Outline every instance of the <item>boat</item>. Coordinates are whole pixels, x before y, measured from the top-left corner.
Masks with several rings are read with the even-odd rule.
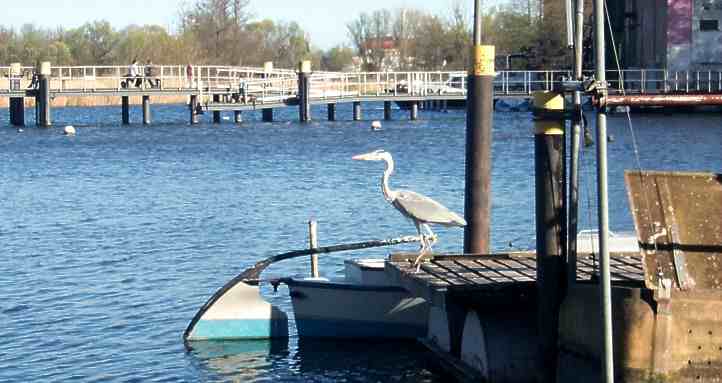
[[[295,315],[299,336],[313,338],[318,337],[404,339],[413,339],[426,335],[426,324],[428,316],[428,304],[422,299],[411,296],[408,291],[390,282],[384,273],[384,259],[353,259],[345,261],[345,277],[336,281],[323,278],[282,278],[264,281],[259,276],[269,265],[284,260],[309,255],[395,245],[420,241],[419,237],[406,236],[391,239],[369,241],[290,251],[267,258],[245,270],[216,291],[198,311],[185,330],[183,338],[187,347],[192,348],[191,343],[221,340],[275,339],[288,337],[288,315],[279,308],[270,304],[261,297],[258,285],[262,282],[270,282],[276,289],[280,283],[288,284]]]
[[[384,270],[385,259],[353,259],[344,261],[345,276],[339,280],[330,280],[323,278],[284,278],[279,281],[288,285],[292,302],[299,337],[327,338],[358,338],[415,339],[426,335],[429,305],[424,299],[412,296],[408,291],[390,281]]]

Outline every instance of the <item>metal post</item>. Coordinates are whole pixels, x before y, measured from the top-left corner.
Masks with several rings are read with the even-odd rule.
[[[238,124],[242,123],[242,112],[240,111],[234,111],[234,121],[237,125]]]
[[[9,105],[10,123],[14,126],[25,126],[24,109],[24,98],[20,97],[11,97]]]
[[[327,103],[327,113],[328,121],[335,121],[336,119],[336,104],[329,103],[328,105]]]
[[[480,0],[475,0],[475,9],[473,58],[472,67],[469,73],[468,80],[466,143],[465,192],[465,216],[467,223],[464,235],[464,253],[489,254],[491,197],[491,137],[493,110],[493,87],[495,46],[481,46],[481,7]]]
[[[361,119],[361,102],[358,101],[354,101],[353,104],[353,120],[356,121],[360,121]]]
[[[221,112],[219,111],[213,111],[213,124],[217,124],[221,122]],[[212,98],[214,104],[220,103],[220,95],[218,94],[214,94]]]
[[[574,91],[574,115],[572,121],[571,150],[570,165],[569,208],[569,220],[567,262],[567,283],[569,287],[576,282],[577,246],[578,222],[579,188],[579,167],[581,132],[582,114],[582,96],[581,91]],[[579,81],[582,81],[583,50],[584,0],[576,0],[575,10],[574,63],[574,78]]]
[[[311,62],[309,61],[303,61],[299,64],[298,81],[298,90],[299,112],[299,118],[300,122],[307,122],[311,120],[310,112],[309,91],[310,84]]]
[[[391,120],[392,118],[391,101],[384,101],[384,119],[387,120]]]
[[[318,247],[317,222],[314,220],[310,220],[308,224],[309,224],[309,241],[310,249],[317,249]],[[311,275],[314,279],[319,277],[318,264],[318,254],[311,254]]]
[[[419,101],[412,101],[410,107],[410,120],[417,120],[418,118]]]
[[[273,120],[273,109],[271,108],[266,108],[262,109],[262,121],[265,122],[272,122]]]
[[[190,116],[190,124],[193,125],[198,123],[197,109],[198,107],[198,96],[194,94],[190,96],[189,110]]]
[[[608,244],[609,233],[608,212],[607,148],[607,117],[605,108],[599,108],[597,115],[597,156],[598,166],[597,170],[598,186],[598,224],[600,255],[601,298],[603,321],[603,374],[605,383],[612,383],[614,379],[613,350],[613,339],[611,293],[611,285]],[[596,78],[601,84],[606,86],[605,38],[604,34],[605,28],[605,0],[594,0],[594,13]],[[599,95],[604,99],[607,95],[606,87],[603,85]]]
[[[148,95],[143,95],[142,98],[142,106],[143,124],[148,126],[151,122],[150,101],[150,96]]]
[[[534,97],[535,127],[535,161],[536,251],[538,302],[539,356],[539,382],[555,382],[556,378],[559,308],[565,292],[566,280],[562,246],[564,242],[564,151],[564,97],[560,94],[545,92],[535,92]]]
[[[128,125],[130,121],[129,114],[129,96],[121,96],[121,102],[122,124],[124,125]]]

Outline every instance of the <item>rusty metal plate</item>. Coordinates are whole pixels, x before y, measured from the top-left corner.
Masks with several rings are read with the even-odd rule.
[[[630,204],[644,262],[645,284],[649,289],[658,289],[663,282],[667,285],[671,282],[676,289],[685,290],[697,289],[714,290],[722,290],[722,175],[710,173],[627,171],[625,177]]]

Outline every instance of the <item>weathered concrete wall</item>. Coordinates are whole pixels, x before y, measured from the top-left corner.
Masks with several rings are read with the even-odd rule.
[[[695,70],[718,70],[722,69],[722,31],[720,31],[722,24],[722,0],[696,0],[695,2],[692,23],[693,49],[692,47],[692,65]],[[701,20],[717,21],[718,26],[717,30],[701,30]]]
[[[667,7],[668,11],[667,20],[667,69],[674,71],[690,70],[692,51],[692,28],[693,0],[667,0]]]

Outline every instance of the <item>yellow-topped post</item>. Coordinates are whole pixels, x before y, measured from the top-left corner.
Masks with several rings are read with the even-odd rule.
[[[558,332],[559,308],[566,291],[567,282],[566,250],[565,180],[564,166],[565,160],[565,129],[564,98],[562,94],[551,92],[534,92],[533,97],[535,164],[536,246],[538,305],[539,349],[539,382],[555,382],[558,353]]]
[[[467,222],[464,238],[464,252],[468,254],[488,254],[490,237],[491,197],[491,150],[493,107],[493,91],[495,47],[488,45],[482,45],[477,41],[472,48],[472,61],[468,76],[467,106],[466,154],[465,205],[465,218]]]

